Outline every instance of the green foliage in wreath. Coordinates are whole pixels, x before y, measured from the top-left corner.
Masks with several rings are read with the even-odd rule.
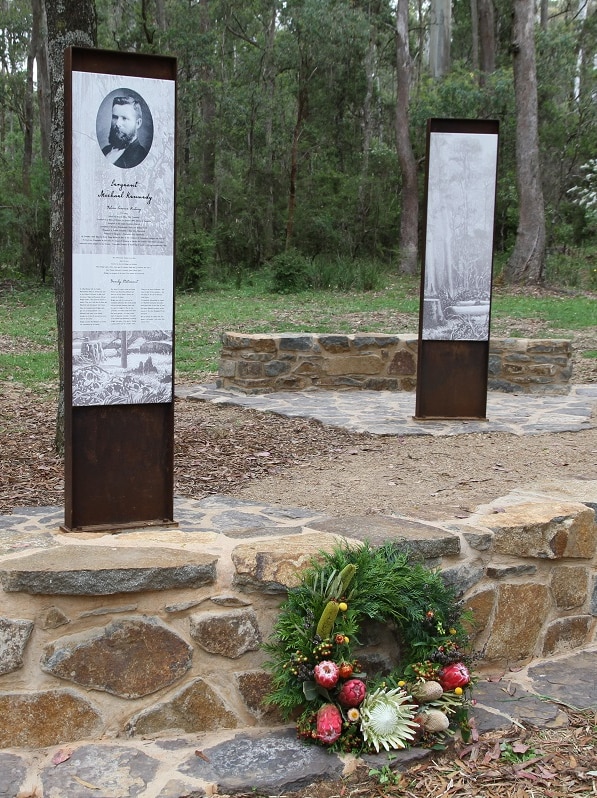
[[[278,707],[285,718],[296,717],[299,736],[341,750],[374,750],[406,747],[411,744],[436,742],[456,727],[466,730],[468,697],[471,687],[464,616],[452,590],[445,586],[440,574],[412,560],[393,542],[376,549],[367,543],[358,546],[342,545],[312,561],[300,584],[288,592],[269,641],[263,646],[270,656],[267,665],[273,675],[273,687],[267,702]],[[369,676],[362,672],[354,651],[361,643],[358,636],[367,621],[381,621],[394,629],[400,644],[401,665],[389,674]]]

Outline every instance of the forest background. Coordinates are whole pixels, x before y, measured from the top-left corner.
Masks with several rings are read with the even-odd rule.
[[[0,278],[55,279],[50,246],[51,43],[66,19],[77,35],[77,21],[85,15],[87,42],[103,48],[177,56],[178,71],[177,279],[180,289],[193,290],[228,282],[238,286],[266,273],[276,291],[316,288],[379,289],[388,273],[416,273],[420,254],[426,123],[430,117],[491,118],[500,122],[499,174],[495,224],[496,274],[509,282],[536,283],[548,281],[588,290],[597,288],[595,233],[597,229],[597,70],[597,15],[592,0],[543,0],[537,8],[532,0],[263,0],[80,0],[46,4],[41,0],[2,0],[0,7]]]

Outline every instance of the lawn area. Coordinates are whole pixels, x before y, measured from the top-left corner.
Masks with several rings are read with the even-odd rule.
[[[195,293],[178,293],[176,299],[176,367],[178,378],[187,381],[203,377],[217,370],[221,333],[225,331],[246,332],[359,332],[414,333],[418,330],[419,278],[400,277],[395,279],[382,290],[370,292],[308,291],[290,294],[270,294],[259,285],[220,289]],[[29,388],[45,391],[53,389],[57,381],[56,323],[52,288],[45,286],[22,286],[16,282],[0,288],[0,380],[23,384]],[[597,326],[597,294],[533,290],[528,292],[500,287],[494,291],[492,307],[492,334],[497,336],[566,337],[571,331],[594,330]],[[596,350],[590,348],[583,354],[596,357]]]

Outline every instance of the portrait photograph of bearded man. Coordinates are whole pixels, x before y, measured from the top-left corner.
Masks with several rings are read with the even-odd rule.
[[[129,89],[123,88],[112,92],[103,100],[98,111],[96,126],[98,142],[106,159],[116,167],[126,169],[138,166],[146,157],[150,149],[153,138],[153,118],[147,105],[139,94]]]

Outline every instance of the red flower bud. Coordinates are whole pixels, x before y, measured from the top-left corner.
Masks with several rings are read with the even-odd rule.
[[[323,660],[314,667],[314,676],[316,683],[325,688],[331,688],[335,686],[339,678],[339,669],[337,664],[332,661]]]
[[[359,679],[350,679],[344,683],[338,695],[338,700],[341,705],[347,707],[356,707],[360,705],[365,698],[366,688],[364,682]]]
[[[462,662],[457,662],[442,669],[439,674],[439,681],[442,687],[446,691],[451,691],[458,687],[464,687],[469,684],[471,678],[467,667]]]
[[[317,739],[326,744],[332,744],[339,738],[342,730],[342,717],[338,707],[333,704],[325,704],[317,711],[317,731],[316,733]]]

